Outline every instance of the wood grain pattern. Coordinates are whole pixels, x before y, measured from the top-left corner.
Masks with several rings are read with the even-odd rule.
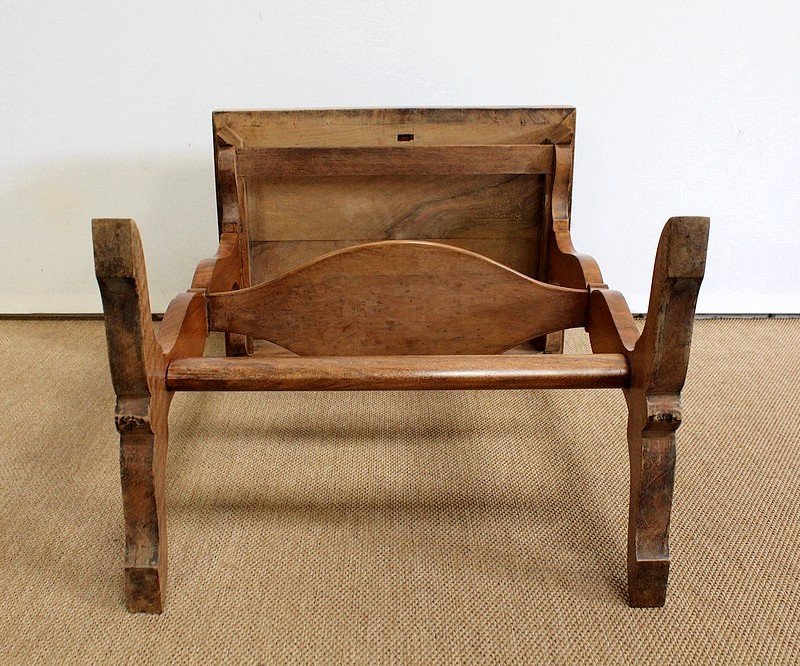
[[[250,178],[247,183],[247,217],[250,227],[250,248],[253,284],[267,281],[333,250],[373,241],[411,239],[444,242],[480,253],[530,276],[535,277],[544,198],[543,181],[540,176],[484,176],[427,177],[413,176],[301,178]]]
[[[240,249],[239,233],[234,232],[224,232],[220,237],[219,247],[216,253],[211,257],[201,260],[196,268],[191,285],[191,290],[210,291],[227,291],[240,286],[243,280],[242,273],[242,262],[239,255]]]
[[[218,127],[214,127],[214,152],[220,250],[224,253],[220,260],[220,266],[215,269],[222,274],[215,278],[211,289],[231,289],[231,285],[225,286],[232,271],[236,271],[234,264],[238,264],[239,277],[234,280],[237,287],[246,287],[251,285],[251,273],[249,243],[249,225],[247,219],[246,200],[246,184],[237,171],[236,150],[243,146],[243,140],[232,127],[225,125]],[[230,356],[245,356],[252,352],[252,339],[236,334],[225,334],[226,354]],[[231,245],[222,237],[226,234],[235,234],[236,245]]]
[[[553,147],[548,145],[472,145],[428,146],[403,144],[392,146],[342,147],[290,147],[244,148],[237,149],[237,171],[242,177],[261,176],[303,177],[318,176],[451,175],[496,174],[545,174],[552,169]]]
[[[617,388],[627,386],[629,375],[628,362],[621,354],[593,354],[574,356],[434,356],[281,357],[271,356],[244,359],[210,358],[185,359],[169,364],[167,382],[171,390],[221,390],[244,391],[299,390],[400,390]]]
[[[573,245],[570,233],[570,215],[572,188],[573,150],[572,145],[557,145],[555,149],[555,164],[552,188],[548,248],[548,279],[558,284],[575,288],[587,287],[591,289],[607,287],[596,261],[589,255],[577,252]]]
[[[175,358],[195,357],[203,355],[208,332],[208,327],[205,294],[201,292],[186,292],[178,295],[171,301],[166,310],[157,332],[157,340],[166,363]]]
[[[244,225],[249,235],[252,284],[276,278],[279,274],[321,255],[312,253],[320,241],[375,241],[395,239],[423,240],[477,238],[493,241],[491,259],[516,258],[510,266],[534,278],[542,274],[536,269],[545,195],[542,176],[522,175],[420,176],[417,153],[399,152],[395,171],[408,170],[412,175],[355,176],[353,168],[346,165],[348,176],[289,176],[284,168],[272,178],[263,174],[244,177],[241,161],[250,150],[308,148],[410,150],[433,148],[451,156],[449,148],[461,146],[481,152],[486,145],[501,150],[532,150],[552,155],[556,143],[571,143],[576,115],[573,108],[501,109],[389,109],[269,111],[231,111],[214,113],[218,200],[229,202],[220,209],[220,230],[233,231]],[[303,250],[282,248],[272,253],[283,257],[296,252],[299,261],[269,266],[260,263],[268,251],[255,252],[258,242],[311,241]],[[305,160],[296,163],[302,173],[308,173],[311,165]],[[481,251],[478,246],[457,242],[453,244]],[[540,166],[542,171],[553,169],[553,160]],[[474,170],[487,171],[484,160]],[[238,179],[232,176],[232,166],[238,167]],[[233,207],[237,195],[243,210]],[[412,141],[398,142],[401,134]],[[464,169],[459,159],[453,168]]]
[[[434,178],[414,176],[297,178],[249,178],[247,184],[247,214],[250,225],[249,242],[285,240],[422,240],[440,238],[531,238],[540,231],[544,194],[542,178],[534,176],[480,176],[446,176]]]
[[[636,343],[639,338],[639,331],[623,295],[619,291],[604,289],[596,289],[591,291],[588,320],[586,329],[589,334],[592,348],[596,353],[621,353],[628,356],[633,352]]]
[[[570,232],[571,222],[570,218],[573,175],[573,146],[571,142],[574,134],[574,127],[568,127],[565,122],[563,133],[560,137],[564,143],[555,146],[553,173],[546,177],[546,189],[550,206],[545,206],[545,223],[543,227],[543,235],[540,245],[540,261],[539,274],[547,282],[575,288],[602,289],[607,287],[603,280],[599,267],[591,256],[578,252],[573,245]],[[536,341],[536,346],[546,353],[563,353],[564,339],[563,331],[551,333]]]
[[[574,139],[576,119],[576,111],[573,109],[560,123],[558,126],[553,129],[543,141],[544,142],[559,145],[566,145],[574,143]]]
[[[125,562],[126,599],[130,610],[160,612],[166,583],[164,496],[168,409],[173,390],[369,390],[623,387],[628,407],[628,441],[631,479],[628,542],[629,601],[633,607],[664,604],[669,568],[669,528],[675,460],[675,433],[681,421],[680,392],[685,380],[695,303],[704,272],[708,218],[671,218],[660,239],[646,324],[641,337],[622,295],[607,289],[595,260],[576,251],[569,236],[575,118],[574,109],[390,109],[323,111],[217,112],[214,120],[220,249],[197,267],[191,291],[173,299],[156,336],[151,321],[141,243],[131,220],[94,220],[95,266],[104,306],[112,380],[116,394],[126,539]],[[594,354],[562,356],[563,329],[586,325]],[[243,358],[202,358],[208,330],[226,331],[226,354]],[[249,336],[263,338],[254,357]],[[533,345],[553,355],[530,355]],[[535,273],[556,285],[530,279]],[[251,287],[253,277],[270,281]]]
[[[658,247],[646,324],[640,337],[622,295],[597,289],[591,295],[588,329],[593,350],[597,353],[624,353],[631,365],[631,383],[625,394],[628,407],[628,437],[631,479],[628,537],[628,580],[630,605],[638,607],[662,606],[665,602],[669,571],[669,534],[675,463],[675,434],[682,420],[680,393],[686,377],[697,294],[704,274],[709,225],[709,218],[695,217],[670,218],[664,229]]]
[[[665,602],[669,568],[669,533],[675,461],[675,434],[682,420],[680,393],[685,382],[697,296],[704,275],[709,225],[709,218],[677,217],[669,220],[661,236],[655,263],[649,308],[645,327],[631,357],[631,388],[625,393],[629,411],[628,434],[631,474],[630,516],[628,535],[628,579],[630,604],[639,607],[662,606]]]
[[[217,206],[220,233],[239,233],[245,229],[244,219],[241,213],[241,203],[244,199],[241,178],[237,175],[236,152],[236,146],[229,144],[227,140],[217,134],[215,138],[215,163]],[[230,131],[223,134],[230,139]]]
[[[104,308],[109,360],[113,385],[117,398],[115,424],[120,436],[120,459],[125,535],[125,590],[129,611],[161,612],[163,604],[167,570],[164,504],[164,476],[168,430],[168,409],[172,394],[165,387],[166,364],[153,330],[140,239],[132,220],[97,220],[93,221],[95,268]]]
[[[195,270],[190,291],[200,291],[204,293],[233,290],[250,283],[249,268],[249,254],[242,232],[222,232],[219,247],[214,256],[201,260]],[[225,338],[226,352],[228,356],[245,356],[252,352],[252,340],[238,334],[226,334]]]
[[[272,111],[217,111],[213,117],[215,131],[228,126],[248,147],[263,146],[396,146],[398,134],[413,134],[415,145],[476,144],[513,144],[560,143],[567,131],[574,131],[574,108],[452,109],[419,108],[413,109],[276,110]]]
[[[162,612],[166,586],[167,564],[164,479],[168,432],[168,412],[172,394],[165,386],[167,364],[169,360],[202,353],[207,331],[204,298],[201,293],[185,293],[173,300],[162,322],[157,339],[153,329],[142,249],[138,231],[131,219],[95,219],[92,224],[96,276],[104,308],[109,361],[113,386],[117,397],[115,425],[120,437],[120,461],[125,533],[125,590],[129,611]]]
[[[272,280],[288,272],[334,251],[372,242],[373,238],[359,240],[289,241],[260,242],[251,244],[251,251],[253,271],[252,276],[253,285]],[[536,254],[530,250],[535,247],[536,237],[531,238],[500,238],[496,239],[470,238],[439,238],[425,239],[431,242],[449,245],[477,253],[525,275],[530,276],[536,274]]]
[[[412,241],[388,241],[352,247],[326,256],[268,283],[235,292],[208,295],[210,324],[213,330],[238,332],[267,340],[302,355],[476,354],[499,353],[539,334],[585,324],[588,292],[551,286],[531,279],[474,253],[441,244]]]

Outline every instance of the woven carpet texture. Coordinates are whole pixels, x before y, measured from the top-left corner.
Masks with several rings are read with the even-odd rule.
[[[671,544],[673,573],[664,609],[629,609],[626,604],[625,553],[628,477],[624,400],[621,391],[202,393],[176,395],[171,412],[167,504],[170,562],[166,612],[159,616],[127,614],[122,593],[122,532],[117,441],[103,327],[100,321],[0,321],[0,663],[500,663],[799,663],[800,646],[800,320],[699,320],[696,325],[678,452]],[[588,352],[584,332],[568,335],[567,352]]]

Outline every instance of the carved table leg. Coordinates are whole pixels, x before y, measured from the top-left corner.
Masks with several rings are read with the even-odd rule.
[[[138,232],[132,220],[93,220],[93,235],[96,273],[102,297],[112,380],[117,399],[115,422],[120,435],[120,460],[125,529],[125,589],[128,608],[132,611],[161,612],[163,607],[167,564],[164,500],[164,479],[167,444],[167,419],[171,394],[165,388],[165,359],[153,331],[142,248]]]
[[[167,568],[167,552],[164,492],[167,443],[167,406],[150,403],[149,422],[145,411],[136,415],[137,424],[129,431],[125,431],[134,410],[129,410],[118,401],[117,426],[120,431],[120,463],[126,543],[125,548],[125,591],[129,611],[159,612],[163,610]],[[120,411],[128,411],[126,415],[120,415]]]
[[[675,433],[681,421],[680,392],[685,381],[697,295],[704,273],[709,221],[705,218],[680,217],[669,219],[659,243],[646,325],[630,357],[632,377],[626,396],[629,411],[628,434],[631,474],[630,508],[628,538],[628,577],[630,605],[636,607],[662,606],[665,602],[669,568],[669,525],[672,500],[675,457]]]
[[[636,607],[664,606],[669,570],[669,550],[668,537],[673,488],[675,457],[675,432],[680,422],[679,399],[675,396],[666,396],[662,404],[654,403],[641,394],[629,399],[628,439],[630,462],[630,494],[628,540],[628,584],[630,605]]]

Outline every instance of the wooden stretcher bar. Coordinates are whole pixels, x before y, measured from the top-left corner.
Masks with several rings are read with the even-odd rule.
[[[166,389],[177,391],[264,391],[349,390],[405,390],[622,388],[627,385],[630,374],[627,359],[621,354],[507,356],[499,355],[348,357],[307,357],[189,358],[173,361],[167,368]]]

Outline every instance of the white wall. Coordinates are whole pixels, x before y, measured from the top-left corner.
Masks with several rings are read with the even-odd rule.
[[[662,224],[674,214],[705,214],[713,217],[708,269],[698,309],[703,312],[800,312],[800,76],[800,43],[796,3],[744,1],[490,2],[385,1],[273,2],[251,0],[222,2],[104,1],[23,3],[1,0],[0,35],[0,312],[98,312],[100,303],[93,276],[89,219],[96,216],[134,217],[140,225],[147,258],[154,311],[163,310],[170,297],[186,288],[196,261],[216,249],[210,118],[212,109],[395,106],[575,105],[579,109],[573,218],[576,246],[598,258],[609,285],[624,291],[634,312],[645,310],[655,247]]]

